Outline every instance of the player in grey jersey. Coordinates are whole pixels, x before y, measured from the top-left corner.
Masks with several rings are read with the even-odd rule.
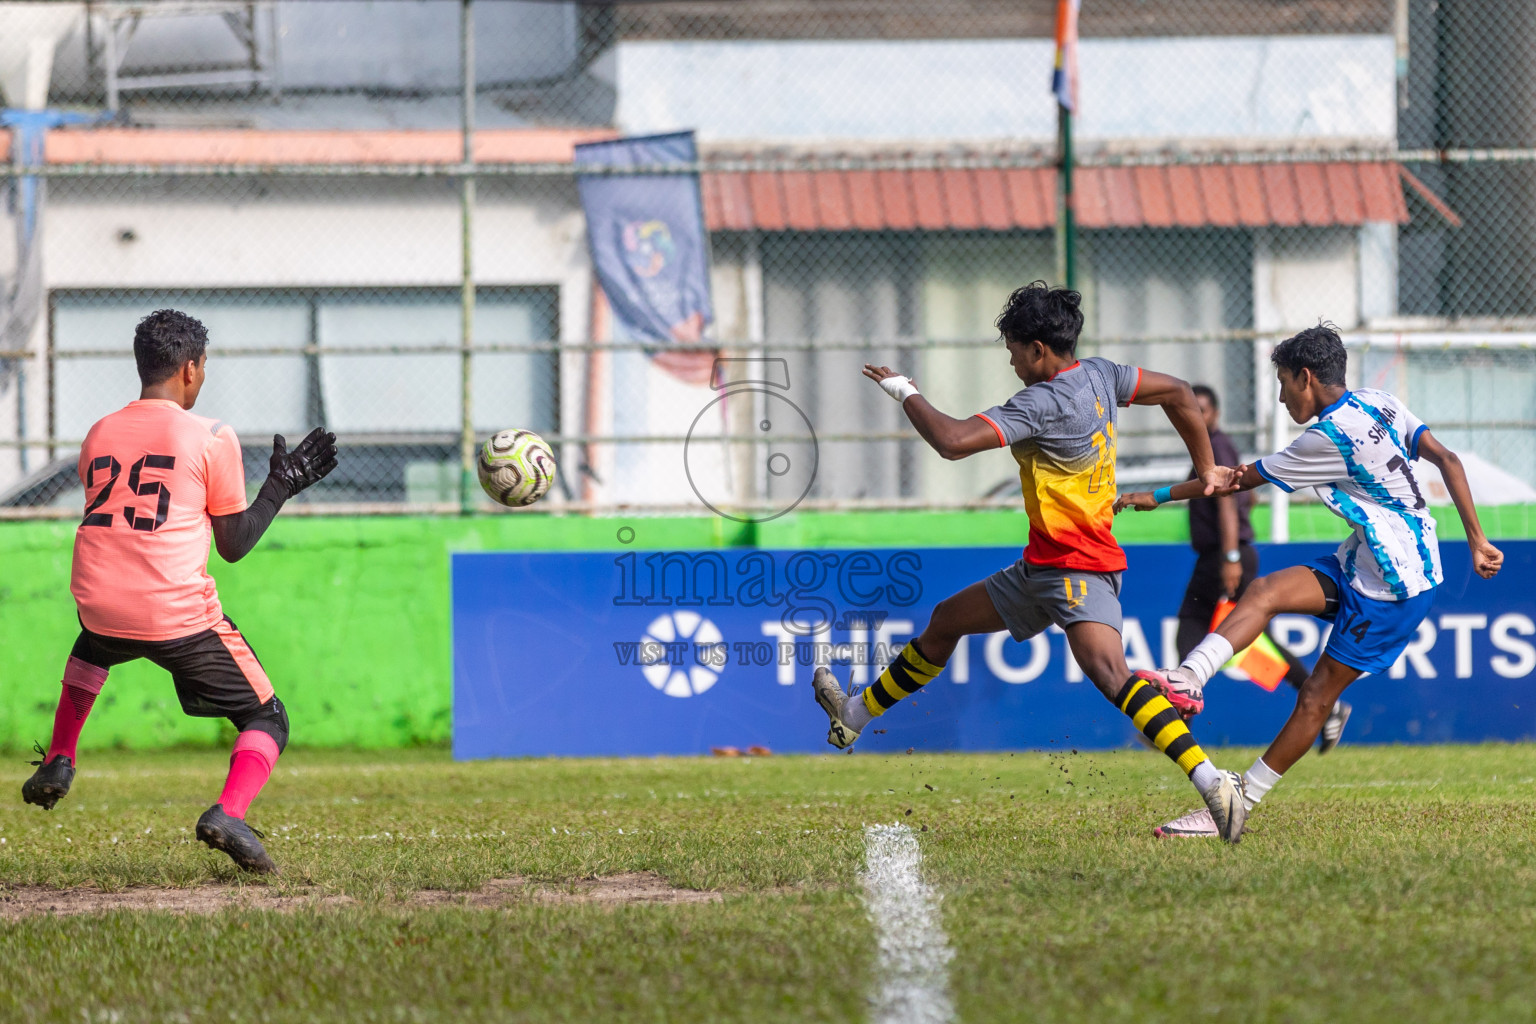
[[[817,668],[812,680],[815,697],[830,719],[828,742],[840,748],[851,746],[868,724],[940,674],[963,636],[1007,629],[1016,640],[1024,641],[1055,625],[1063,629],[1074,658],[1099,691],[1129,717],[1133,726],[1186,773],[1204,799],[1223,837],[1236,843],[1244,824],[1239,775],[1216,769],[1149,673],[1128,670],[1121,633],[1120,578],[1127,562],[1111,531],[1115,490],[1115,448],[1118,408],[1133,404],[1161,406],[1187,445],[1206,494],[1231,485],[1232,472],[1215,467],[1208,436],[1190,385],[1180,379],[1099,358],[1077,359],[1076,346],[1083,324],[1079,293],[1035,283],[1015,291],[997,321],[1013,372],[1026,386],[1000,405],[964,419],[951,418],[930,404],[911,381],[887,367],[867,365],[864,372],[898,402],[918,433],[946,460],[1007,447],[1018,465],[1030,539],[1019,561],[941,601],[920,636],[909,642],[873,684],[854,696],[846,693],[828,668]]]

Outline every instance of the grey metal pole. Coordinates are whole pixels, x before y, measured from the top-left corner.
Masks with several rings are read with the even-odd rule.
[[[461,410],[461,513],[468,514],[474,511],[477,485],[476,458],[476,436],[473,417],[472,386],[472,349],[474,334],[475,294],[472,249],[476,177],[466,173],[461,179],[461,305]],[[464,164],[471,169],[474,164],[475,61],[474,56],[473,0],[461,0],[462,131]]]
[[[766,359],[766,329],[764,303],[764,284],[760,232],[752,231],[746,235],[746,251],[743,270],[748,342],[753,359],[761,361]],[[765,440],[752,445],[751,460],[754,470],[751,481],[744,480],[739,498],[744,506],[749,506],[753,501],[767,503],[771,479],[768,471],[769,445]],[[752,395],[755,404],[749,427],[766,420],[766,394],[755,390]]]

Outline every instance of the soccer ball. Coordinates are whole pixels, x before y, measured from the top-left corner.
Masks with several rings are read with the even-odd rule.
[[[536,502],[546,494],[555,479],[556,462],[550,447],[537,433],[523,429],[507,429],[494,434],[481,447],[477,460],[478,475],[482,488],[495,501],[508,507],[522,507]]]

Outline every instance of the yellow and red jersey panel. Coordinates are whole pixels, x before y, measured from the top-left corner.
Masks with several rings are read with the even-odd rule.
[[[1049,379],[1021,390],[1007,402],[978,415],[992,425],[1002,443],[1008,445],[1019,467],[1024,501],[1030,523],[1029,542],[1022,556],[1029,564],[1103,572],[1125,570],[1127,559],[1112,534],[1113,506],[1116,495],[1115,455],[1118,408],[1133,401],[1141,380],[1141,369],[1094,357],[1079,360]]]

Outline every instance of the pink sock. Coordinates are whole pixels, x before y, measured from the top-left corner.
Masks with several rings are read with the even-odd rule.
[[[267,733],[255,730],[247,730],[239,734],[232,750],[229,773],[219,800],[225,813],[237,818],[244,818],[251,803],[267,781],[280,754],[276,741]]]
[[[78,740],[84,724],[108,675],[108,670],[71,657],[67,661],[60,700],[56,711],[51,742],[44,759],[45,764],[56,756],[63,755],[75,762]]]

